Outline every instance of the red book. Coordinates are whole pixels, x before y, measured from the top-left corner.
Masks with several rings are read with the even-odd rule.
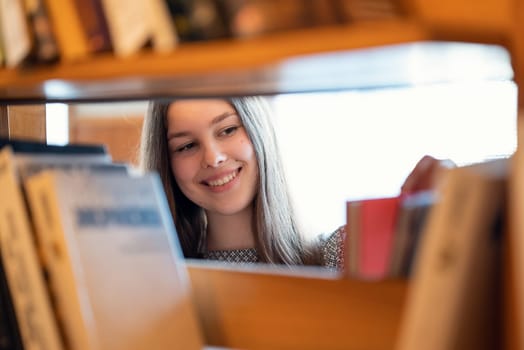
[[[348,256],[345,261],[351,261],[350,253],[357,251],[356,264],[358,265],[353,270],[353,274],[360,278],[369,279],[380,279],[388,277],[390,259],[392,252],[395,232],[400,204],[400,197],[386,197],[369,199],[353,200],[348,202],[348,228],[354,227],[358,227],[358,232],[349,232],[349,237],[355,237],[359,237],[353,241],[358,246],[352,246],[351,238],[346,251]],[[358,220],[358,225],[352,225],[350,220]],[[351,211],[356,211],[356,214],[351,215]]]

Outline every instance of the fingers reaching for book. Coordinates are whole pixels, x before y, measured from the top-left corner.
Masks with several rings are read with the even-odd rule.
[[[426,155],[421,158],[404,182],[401,188],[401,194],[407,194],[427,190],[433,190],[438,189],[444,176],[445,170],[456,166],[450,159],[438,159],[428,155]]]

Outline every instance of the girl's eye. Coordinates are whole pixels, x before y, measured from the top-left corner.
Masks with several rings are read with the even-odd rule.
[[[191,142],[183,145],[175,149],[175,153],[181,153],[186,152],[191,150],[196,146],[195,143]]]
[[[234,134],[239,128],[239,126],[231,126],[224,128],[220,133],[220,135],[227,136]]]

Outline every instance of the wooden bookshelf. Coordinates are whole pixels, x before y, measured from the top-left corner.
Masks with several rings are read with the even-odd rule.
[[[382,61],[372,60],[365,54],[360,61],[355,53],[367,48],[387,47],[391,45],[444,40],[457,37],[450,34],[436,35],[424,25],[417,21],[406,19],[369,22],[286,31],[250,39],[237,39],[219,40],[201,43],[184,43],[171,53],[160,55],[147,50],[127,58],[118,58],[111,54],[100,54],[83,61],[73,63],[0,70],[0,103],[10,103],[77,102],[146,99],[153,97],[182,96],[248,95],[320,91],[408,84],[412,83],[410,76],[391,77],[391,73],[398,72],[389,65],[384,70],[384,62],[390,61],[401,66],[407,65],[412,49],[408,44],[403,52],[384,52]],[[431,51],[433,62],[449,62],[447,50]],[[354,74],[362,70],[371,72],[374,76],[384,76],[380,81],[362,81],[363,74]],[[489,35],[474,31],[463,37],[471,42],[479,41]],[[494,35],[488,42],[497,44],[504,43],[500,35]],[[337,79],[326,75],[324,67],[330,67],[329,73],[338,72]],[[350,58],[336,55],[350,52]],[[433,68],[428,65],[427,72]],[[303,67],[299,72],[296,67]]]
[[[313,55],[315,59],[307,64],[311,71],[333,63],[333,59],[324,60],[320,53],[346,52],[364,48],[379,47],[395,44],[431,41],[458,41],[497,44],[503,45],[509,49],[514,60],[521,63],[523,47],[520,31],[523,8],[521,1],[503,0],[484,0],[480,2],[472,0],[398,0],[405,12],[398,19],[359,22],[343,25],[321,26],[312,28],[279,32],[248,39],[232,39],[182,44],[170,54],[160,54],[144,51],[127,58],[118,58],[111,54],[99,54],[82,61],[27,68],[0,69],[0,103],[78,102],[141,99],[169,96],[207,96],[218,95],[263,94],[346,89],[355,87],[350,74],[341,75],[349,83],[343,83],[343,79],[328,82],[313,73],[305,77],[301,88],[297,86],[285,72],[296,63],[293,59]],[[518,67],[516,80],[520,81],[521,72]],[[334,69],[343,67],[342,61]]]
[[[202,43],[184,43],[171,53],[161,54],[145,51],[128,58],[118,58],[111,54],[98,55],[83,61],[22,69],[0,70],[0,103],[35,103],[47,101],[94,101],[144,99],[156,96],[176,95],[191,96],[235,94],[261,94],[291,92],[279,87],[288,84],[280,71],[287,60],[305,55],[349,50],[353,49],[426,40],[430,38],[424,29],[410,21],[393,20],[384,22],[322,27],[282,32],[250,39],[232,39],[211,41]],[[314,76],[307,89],[314,89]],[[333,86],[334,90],[345,86]]]
[[[299,350],[336,349],[352,350],[375,349],[393,349],[407,292],[407,280],[394,280],[378,282],[351,280],[326,271],[304,268],[293,270],[283,268],[223,266],[194,261],[187,264],[194,292],[193,296],[207,344],[236,349],[295,349]]]

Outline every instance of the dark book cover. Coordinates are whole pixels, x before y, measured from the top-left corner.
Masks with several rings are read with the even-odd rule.
[[[402,198],[398,218],[395,236],[394,248],[390,264],[390,272],[393,277],[408,277],[410,274],[415,254],[425,226],[427,216],[437,199],[436,193],[432,191],[423,191],[408,195]]]
[[[312,26],[310,8],[301,0],[288,0],[284,1],[268,0],[220,0],[224,10],[229,29],[233,36],[243,38],[252,37],[269,33],[307,27]]]
[[[106,145],[96,144],[70,144],[62,146],[58,145],[49,145],[43,142],[34,141],[18,139],[10,139],[0,138],[0,149],[7,145],[11,146],[14,153],[47,154],[83,154],[100,155],[109,154]]]
[[[218,0],[166,0],[167,7],[174,23],[178,36],[182,42],[195,41],[202,41],[215,39],[229,37],[230,35],[224,12],[224,4]]]
[[[42,0],[37,0],[33,1],[25,1],[25,8],[29,32],[30,32],[32,39],[32,51],[28,59],[28,63],[53,63],[59,60],[59,50],[55,36],[52,28],[47,10]]]
[[[102,5],[101,0],[75,0],[74,2],[76,7],[81,15],[80,18],[82,26],[86,34],[88,43],[90,50],[94,53],[112,51],[112,43],[106,16]]]

